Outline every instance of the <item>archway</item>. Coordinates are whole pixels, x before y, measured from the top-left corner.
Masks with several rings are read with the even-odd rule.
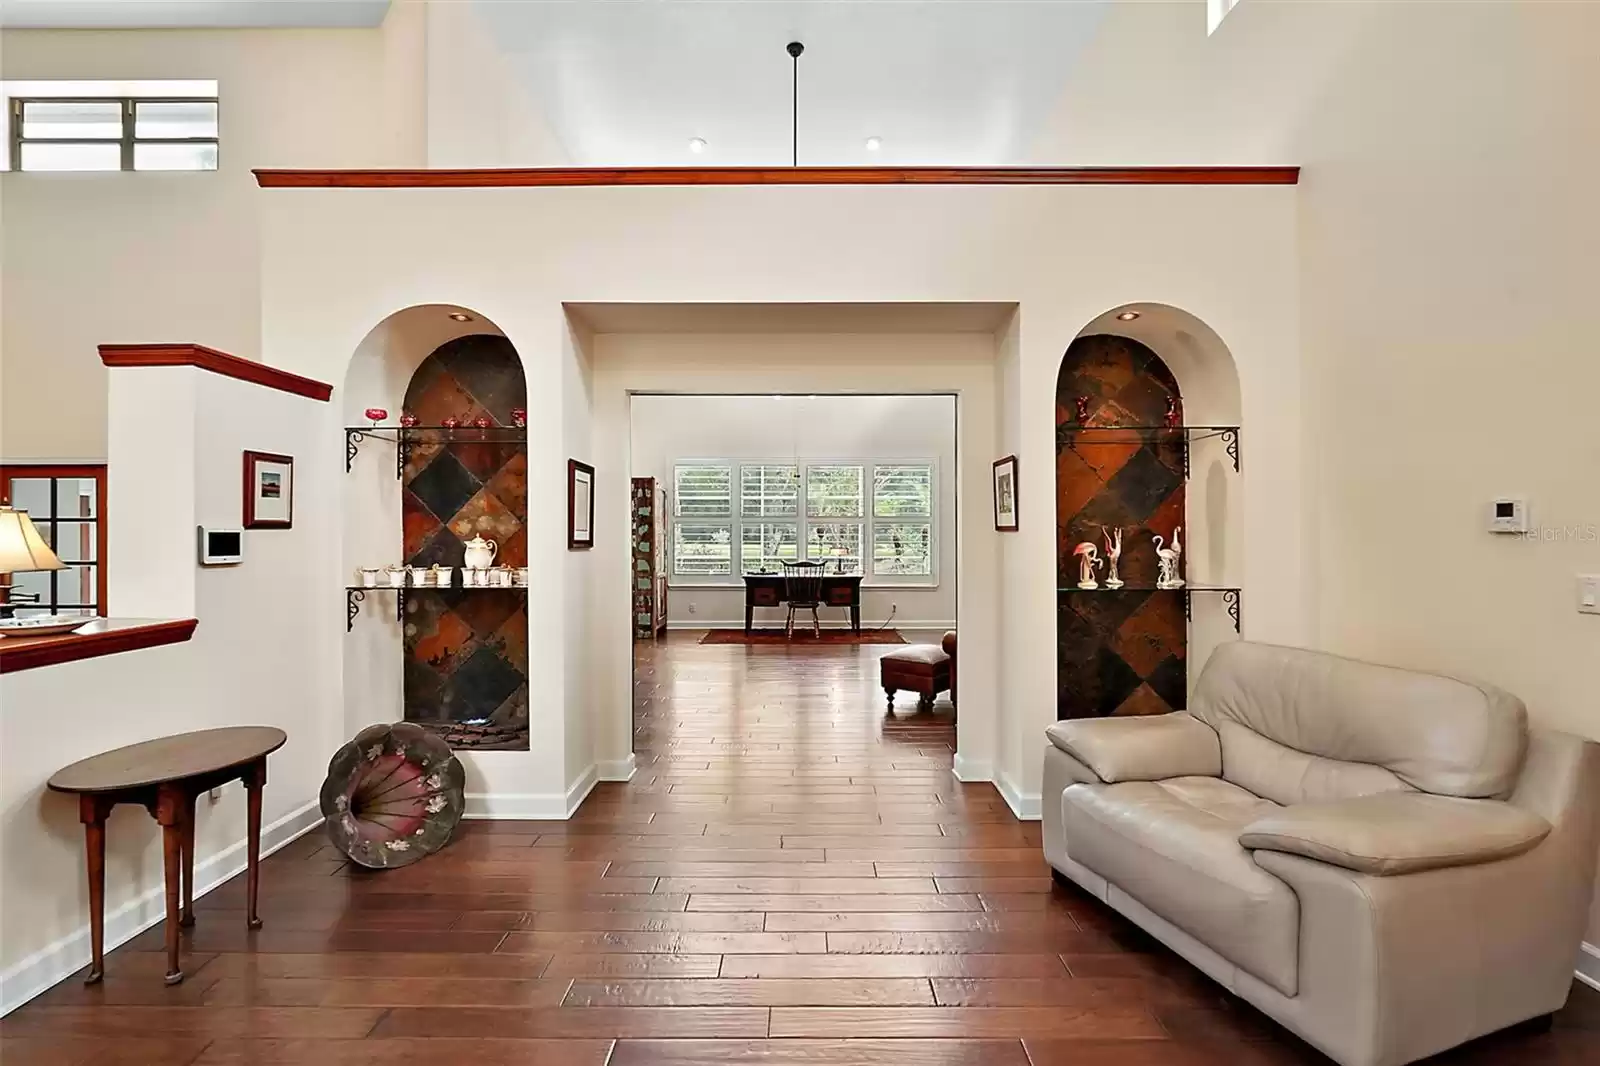
[[[1187,706],[1193,650],[1213,647],[1222,632],[1212,615],[1218,606],[1236,616],[1240,593],[1228,581],[1237,571],[1239,495],[1233,461],[1238,446],[1239,380],[1231,354],[1212,330],[1189,313],[1161,304],[1129,304],[1110,310],[1089,323],[1065,352],[1057,381],[1057,468],[1058,718],[1164,713]],[[1162,587],[1158,548],[1169,550],[1179,544],[1183,587]],[[1093,544],[1101,566],[1084,573],[1084,544]],[[1105,564],[1112,553],[1119,553],[1115,579]]]
[[[527,465],[525,376],[519,356],[502,331],[475,312],[450,305],[424,305],[399,311],[378,324],[358,348],[346,377],[347,426],[361,427],[367,407],[381,407],[389,413],[382,426],[358,434],[347,446],[350,466],[345,495],[345,559],[351,570],[380,565],[435,570],[449,575],[447,585],[416,587],[410,574],[403,589],[366,592],[359,636],[355,631],[359,606],[353,605],[345,658],[347,725],[402,719],[434,729],[455,748],[528,750],[527,588],[465,587],[464,542],[479,536],[497,543],[497,565],[526,567]]]

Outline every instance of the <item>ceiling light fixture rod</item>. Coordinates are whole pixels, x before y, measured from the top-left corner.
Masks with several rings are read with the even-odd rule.
[[[793,41],[786,46],[786,50],[793,62],[792,99],[792,166],[798,167],[798,61],[805,48],[804,43],[797,41]]]

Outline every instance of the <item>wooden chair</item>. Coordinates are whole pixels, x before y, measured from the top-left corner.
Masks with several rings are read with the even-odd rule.
[[[820,639],[820,620],[817,609],[822,605],[822,585],[825,563],[812,561],[802,562],[783,562],[785,586],[785,596],[788,606],[786,629],[786,637],[792,639],[795,614],[797,609],[810,609],[813,617],[814,635]]]

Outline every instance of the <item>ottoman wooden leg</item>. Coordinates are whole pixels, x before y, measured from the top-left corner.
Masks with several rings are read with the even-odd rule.
[[[899,689],[889,685],[883,685],[887,698],[888,709],[891,713],[894,708],[895,695]]]

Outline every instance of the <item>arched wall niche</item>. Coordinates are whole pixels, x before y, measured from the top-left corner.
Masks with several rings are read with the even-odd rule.
[[[527,565],[527,448],[525,435],[513,428],[512,410],[526,407],[525,374],[517,351],[499,327],[471,308],[430,303],[388,315],[359,345],[347,370],[344,393],[346,426],[364,426],[369,406],[387,409],[386,425],[393,427],[403,411],[416,415],[421,427],[438,427],[449,416],[464,424],[455,431],[422,428],[412,431],[402,467],[393,428],[368,435],[352,455],[344,491],[344,561],[353,581],[360,567],[393,565],[461,567],[464,541],[480,535],[499,545],[498,563]],[[403,718],[435,729],[456,749],[528,750],[527,591],[520,589],[464,589],[458,568],[451,589],[368,592],[345,643],[346,728]],[[470,427],[482,415],[493,423],[488,432]]]
[[[1241,403],[1237,366],[1225,344],[1204,322],[1179,308],[1149,302],[1113,307],[1085,326],[1063,357],[1057,385],[1058,718],[1163,713],[1185,707],[1198,669],[1216,644],[1235,635],[1223,605],[1199,594],[1193,597],[1193,618],[1185,619],[1183,593],[1155,589],[1158,571],[1154,536],[1170,547],[1174,527],[1182,527],[1183,574],[1191,584],[1226,585],[1240,572],[1241,486],[1222,436],[1188,433],[1189,478],[1185,479],[1182,434],[1147,431],[1163,425],[1169,413],[1184,426],[1239,426]],[[1098,571],[1099,590],[1080,590],[1077,545],[1090,540],[1106,555],[1105,529],[1122,528],[1121,589],[1105,588],[1106,570]],[[1080,420],[1080,396],[1088,417]]]

